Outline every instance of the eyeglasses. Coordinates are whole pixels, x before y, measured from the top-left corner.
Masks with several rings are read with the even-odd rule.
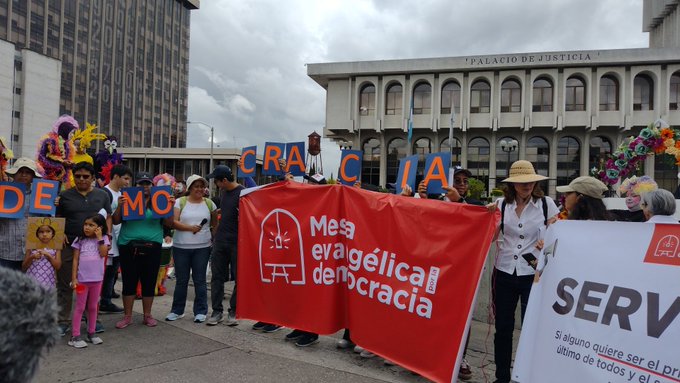
[[[458,185],[467,185],[469,184],[469,180],[467,179],[454,179],[454,183]]]
[[[87,174],[74,174],[74,179],[88,179],[92,176],[91,175]]]

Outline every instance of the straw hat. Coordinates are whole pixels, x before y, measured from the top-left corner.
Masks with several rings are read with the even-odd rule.
[[[509,173],[509,177],[503,180],[502,182],[513,183],[527,183],[540,181],[548,179],[548,177],[536,174],[533,166],[530,161],[523,160],[519,160],[514,162],[511,166]]]

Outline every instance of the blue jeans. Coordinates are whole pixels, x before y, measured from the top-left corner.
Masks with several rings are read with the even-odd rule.
[[[194,315],[202,314],[207,315],[208,311],[207,288],[206,273],[211,251],[210,247],[194,249],[185,249],[173,247],[173,253],[176,281],[171,312],[180,315],[184,313],[187,295],[188,284],[190,273],[194,284],[195,296],[193,308]]]

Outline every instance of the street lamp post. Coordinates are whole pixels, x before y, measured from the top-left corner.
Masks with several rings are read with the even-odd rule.
[[[187,124],[198,124],[206,126],[210,128],[211,137],[210,140],[210,149],[209,168],[209,172],[212,172],[214,168],[214,127],[206,123],[199,121],[187,121]],[[209,181],[209,190],[212,195],[213,184],[213,180],[212,177]]]
[[[506,176],[507,177],[509,177],[510,163],[510,157],[511,153],[517,150],[518,146],[518,141],[514,139],[507,140],[507,141],[504,139],[500,141],[501,150],[507,153]]]

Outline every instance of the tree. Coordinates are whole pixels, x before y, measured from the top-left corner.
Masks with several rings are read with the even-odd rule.
[[[485,190],[485,186],[483,182],[474,178],[469,178],[468,181],[469,181],[469,185],[468,192],[471,198],[480,200],[482,195]]]

